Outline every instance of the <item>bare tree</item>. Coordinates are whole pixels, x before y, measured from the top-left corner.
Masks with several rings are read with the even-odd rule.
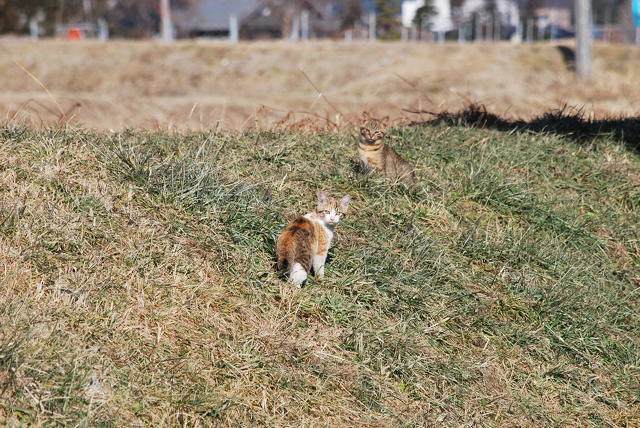
[[[143,38],[150,37],[158,33],[160,22],[160,4],[158,0],[116,0],[115,4],[110,8],[106,14],[106,18],[110,28],[110,32],[117,36],[136,38]],[[188,6],[193,0],[171,0],[171,6],[184,8]]]
[[[381,33],[382,38],[386,38],[391,39],[399,37],[399,24],[400,0],[376,0],[377,25]]]
[[[433,5],[431,0],[426,0],[424,5],[418,8],[416,11],[413,22],[419,27],[417,28],[422,28],[425,22],[431,17],[437,14],[437,10]]]
[[[361,17],[363,12],[360,0],[343,0],[343,9],[342,16],[341,29],[346,29],[353,28],[356,23]]]
[[[0,0],[0,33],[12,32],[19,33],[24,33],[28,31],[28,21],[35,16],[43,16],[42,26],[47,34],[54,34],[55,29],[66,23],[73,22],[89,21],[94,20],[103,15],[108,8],[108,0]]]

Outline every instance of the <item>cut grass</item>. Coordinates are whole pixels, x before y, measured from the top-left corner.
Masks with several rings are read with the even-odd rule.
[[[614,136],[600,135],[579,143],[554,133],[434,126],[395,129],[389,139],[399,152],[415,162],[423,185],[413,193],[375,176],[356,173],[354,138],[346,134],[302,134],[260,131],[241,134],[206,133],[182,135],[142,132],[106,134],[60,129],[38,131],[11,126],[0,129],[0,326],[0,419],[4,424],[161,425],[377,426],[472,425],[493,426],[588,425],[632,426],[640,423],[640,295],[639,160],[637,152]],[[309,211],[320,188],[334,194],[352,194],[352,212],[339,227],[324,281],[311,278],[301,291],[280,280],[273,268],[274,240],[290,216]]]

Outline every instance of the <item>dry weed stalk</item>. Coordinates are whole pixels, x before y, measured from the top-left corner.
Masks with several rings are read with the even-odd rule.
[[[33,80],[44,90],[49,98],[57,107],[60,114],[58,121],[59,122],[63,120],[63,118],[66,122],[67,116],[66,112],[62,108],[51,92],[44,83],[33,74],[25,67],[17,61],[13,60],[13,63],[18,67]],[[75,105],[71,108],[75,110]]]

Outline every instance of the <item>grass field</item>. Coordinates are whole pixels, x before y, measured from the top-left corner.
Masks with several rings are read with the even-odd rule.
[[[389,142],[416,165],[422,186],[413,194],[378,177],[356,173],[355,138],[348,133],[302,133],[278,131],[178,133],[141,131],[104,133],[66,128],[37,130],[13,124],[0,128],[0,373],[0,423],[8,425],[153,426],[639,426],[640,420],[640,159],[637,147],[638,121],[627,123],[629,133],[580,132],[580,118],[550,118],[548,126],[515,126],[510,130],[486,120],[471,123],[445,115],[440,122],[394,128]],[[351,213],[340,225],[323,282],[312,279],[300,290],[280,280],[273,270],[274,240],[289,218],[312,208],[317,190],[353,195]]]
[[[570,57],[571,41],[525,45],[499,44],[353,43],[315,41],[306,43],[264,42],[233,44],[207,41],[185,41],[168,44],[149,41],[78,42],[73,43],[57,40],[5,39],[0,39],[0,119],[38,126],[63,122],[100,129],[140,128],[162,130],[187,129],[199,131],[213,128],[239,130],[269,127],[279,122],[284,126],[315,115],[325,117],[339,125],[364,110],[394,118],[415,118],[402,109],[454,110],[470,102],[484,103],[492,112],[526,120],[564,104],[582,107],[586,113],[602,117],[610,114],[640,116],[640,47],[625,45],[595,45],[593,79],[586,83],[577,81],[565,57]],[[30,76],[17,66],[15,61],[36,77],[51,91],[60,109]]]

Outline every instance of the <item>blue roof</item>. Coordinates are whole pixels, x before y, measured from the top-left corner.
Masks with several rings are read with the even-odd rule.
[[[363,13],[367,13],[375,11],[375,0],[362,0],[361,5]]]
[[[231,15],[235,15],[240,21],[248,15],[261,4],[261,0],[197,0],[188,7],[183,9],[177,8],[172,11],[174,24],[178,27],[193,29],[197,29],[201,31],[226,31],[229,27],[229,19]]]

